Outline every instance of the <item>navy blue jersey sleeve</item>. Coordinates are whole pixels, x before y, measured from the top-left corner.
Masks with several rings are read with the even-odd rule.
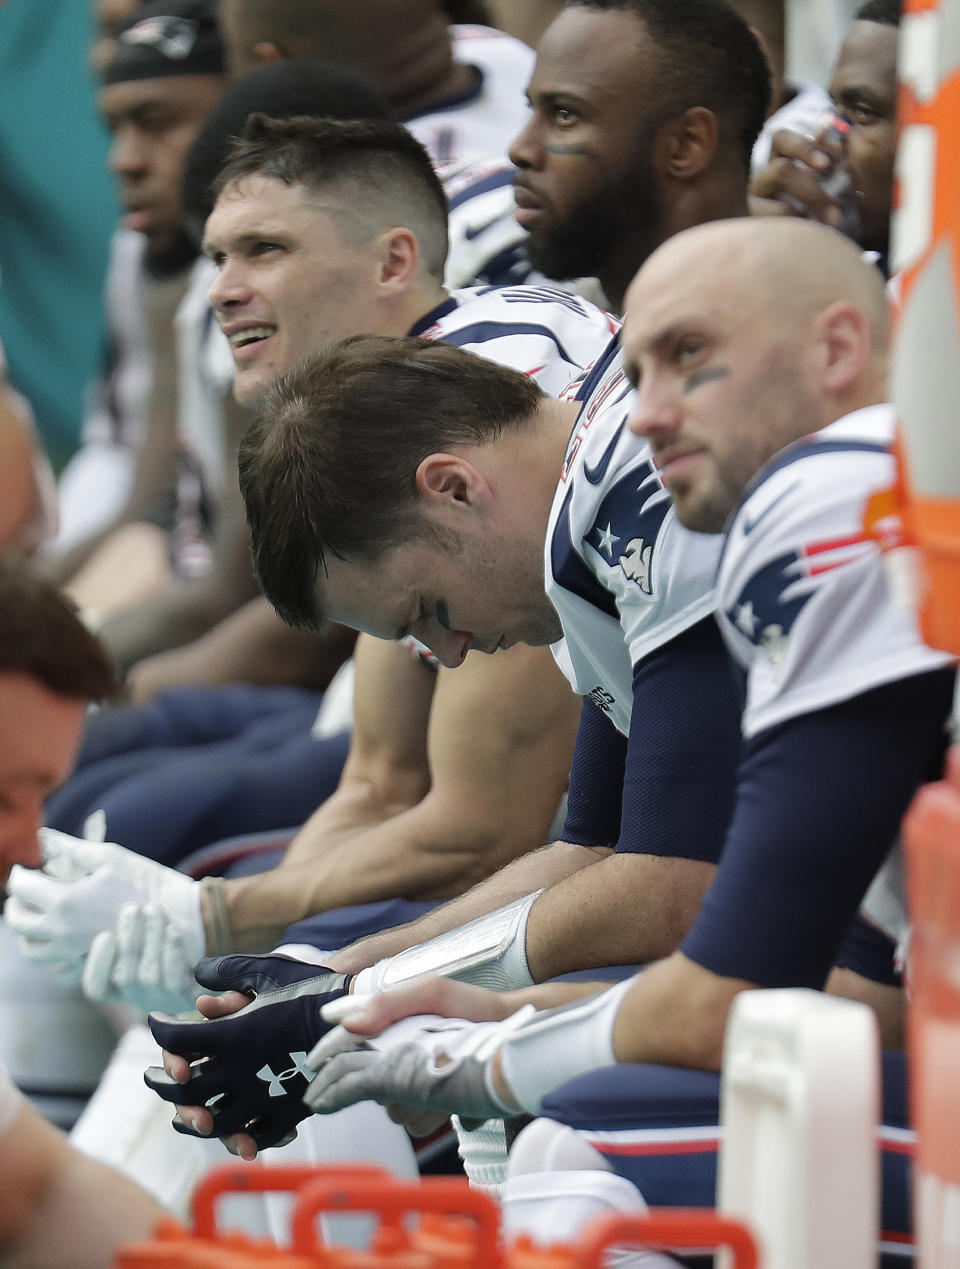
[[[623,791],[621,832],[616,850],[713,862],[719,860],[733,811],[741,745],[742,675],[732,664],[713,616],[702,619],[638,663],[634,670],[631,727]]]
[[[952,703],[954,670],[945,668],[884,685],[840,704],[772,726],[745,743],[735,810],[718,875],[681,950],[712,972],[766,986],[822,987],[869,882],[884,860],[898,832],[900,822],[919,783],[939,775],[946,741],[946,723]]]
[[[628,743],[591,702],[585,706],[573,762],[564,839],[582,844],[615,845],[618,851],[695,859],[717,862],[733,810],[740,741],[741,681],[728,656],[713,617],[703,619],[641,661],[634,670],[631,727]]]
[[[577,844],[614,847],[620,835],[622,794],[628,739],[616,729],[605,713],[588,698],[584,698],[571,768],[563,840]]]

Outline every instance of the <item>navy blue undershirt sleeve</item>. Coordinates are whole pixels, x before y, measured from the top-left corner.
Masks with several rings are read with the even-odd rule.
[[[896,969],[895,962],[897,946],[891,937],[858,914],[848,927],[834,963],[837,968],[849,969],[875,982],[896,987],[902,986],[902,974]]]
[[[564,839],[582,844],[615,845],[618,852],[640,853],[717,862],[733,810],[740,741],[741,685],[712,616],[702,620],[641,661],[634,670],[632,719],[629,742],[617,768],[599,747],[606,727],[606,754],[614,752],[610,735],[619,739],[622,755],[624,740],[595,706],[585,707],[575,751]]]
[[[884,685],[838,705],[771,727],[745,743],[736,806],[720,869],[694,925],[681,947],[685,955],[718,975],[740,978],[759,985],[822,987],[869,882],[886,857],[917,785],[940,774],[954,686],[954,670],[945,668]]]
[[[606,714],[590,699],[584,697],[570,775],[563,840],[571,843],[594,846],[615,846],[620,834],[622,793],[628,739],[617,730]]]

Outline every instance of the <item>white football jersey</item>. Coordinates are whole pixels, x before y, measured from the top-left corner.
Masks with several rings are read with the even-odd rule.
[[[730,526],[718,574],[718,620],[731,653],[748,674],[743,733],[748,738],[785,720],[842,702],[881,685],[949,664],[951,658],[924,645],[913,612],[897,603],[889,592],[879,545],[866,535],[862,522],[868,497],[894,482],[894,460],[889,448],[895,426],[892,406],[882,405],[859,410],[785,449],[770,462],[749,489]]]
[[[601,354],[620,325],[617,320],[585,299],[547,287],[520,286],[505,288],[477,288],[454,291],[449,299],[415,325],[408,333],[455,344],[477,355],[527,374],[548,394],[556,396]]]
[[[525,93],[536,56],[527,45],[507,34],[485,26],[458,24],[450,27],[455,62],[473,67],[478,73],[476,83],[468,92],[402,120],[427,150],[441,177],[445,166],[505,155],[512,139],[522,129],[528,110]]]
[[[448,250],[444,278],[445,287],[452,288],[481,284],[509,285],[527,280],[532,272],[526,253],[527,234],[516,220],[513,181],[516,169],[506,158],[494,158],[462,165],[444,173],[443,183],[448,202]]]
[[[212,538],[220,504],[236,467],[236,454],[229,448],[223,407],[232,390],[233,360],[229,345],[206,298],[217,272],[216,266],[202,255],[193,264],[187,289],[174,317],[177,357],[178,393],[177,416],[177,500],[172,546],[173,565],[179,577],[190,578],[205,576],[213,565]]]
[[[570,439],[550,515],[545,551],[546,590],[561,619],[565,639],[554,648],[557,662],[577,693],[590,697],[624,735],[629,732],[633,695],[633,669],[639,661],[715,610],[714,580],[721,543],[717,537],[690,533],[677,519],[647,443],[627,430],[633,391],[623,371],[619,347],[605,356],[580,388],[583,405]]]
[[[104,296],[110,357],[103,378],[88,387],[88,402],[82,426],[80,447],[68,462],[59,479],[60,528],[57,538],[50,545],[50,555],[60,554],[108,523],[123,507],[131,489],[136,456],[143,443],[153,371],[144,292],[144,257],[146,240],[143,234],[120,228],[113,233]]]

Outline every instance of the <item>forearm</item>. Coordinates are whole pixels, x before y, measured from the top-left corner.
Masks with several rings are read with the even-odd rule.
[[[166,687],[187,683],[217,684],[243,682],[261,685],[296,685],[322,691],[342,662],[349,656],[356,634],[334,624],[324,636],[308,636],[283,626],[261,597],[251,601],[187,645],[140,660],[128,678],[135,703],[150,699]]]
[[[281,865],[270,872],[226,882],[225,890],[231,927],[241,947],[270,947],[288,925],[317,913],[352,905],[399,897],[424,901],[448,897],[485,881],[497,866],[502,848],[497,827],[467,816],[458,824],[429,798],[402,812],[387,815],[375,800],[365,804],[355,791],[351,802],[333,795],[340,805],[339,815],[325,806],[317,820],[309,821]],[[364,815],[379,817],[365,828],[357,826]],[[328,833],[323,837],[318,823],[321,819]],[[315,849],[308,852],[303,842],[313,842]],[[525,885],[510,897],[529,892]],[[353,832],[346,827],[352,810]]]
[[[38,504],[39,494],[36,477],[34,443],[26,422],[22,420],[11,396],[0,381],[0,452],[3,456],[3,463],[0,467],[0,550],[16,547],[18,538],[34,513]]]
[[[201,581],[177,582],[157,594],[127,610],[119,613],[104,623],[99,632],[120,667],[125,668],[144,657],[178,647],[197,638],[226,616],[238,601],[239,597],[212,577]],[[248,590],[253,591],[254,584],[251,576]]]
[[[526,953],[531,974],[538,983],[564,973],[622,964],[647,964],[673,953],[692,924],[715,873],[715,866],[699,861],[624,853],[608,855],[587,872],[576,873],[555,885],[533,905],[527,927]]]
[[[161,1219],[168,1215],[153,1198],[121,1174],[75,1151],[71,1151],[50,1187],[42,1196],[29,1216],[21,1237],[0,1259],[5,1269],[35,1269],[39,1266],[69,1265],[74,1269],[105,1269],[114,1263],[114,1253],[119,1245],[148,1237]]]
[[[724,1035],[729,1011],[737,994],[755,985],[744,980],[724,978],[711,973],[678,951],[639,974],[618,1009],[613,1034],[613,1046],[616,1060],[621,1063],[650,1063],[720,1071]]]
[[[35,1269],[39,1266],[69,1265],[78,1269],[104,1269],[113,1264],[113,1251],[123,1242],[144,1238],[167,1213],[151,1196],[123,1175],[72,1148],[64,1136],[26,1104],[11,1127],[0,1139],[0,1177],[3,1183],[4,1202],[0,1214],[0,1263],[7,1269]]]
[[[533,851],[503,868],[471,890],[414,922],[374,935],[338,952],[330,961],[331,967],[343,972],[353,973],[380,960],[445,933],[543,887],[550,887],[603,858],[609,853],[606,849],[555,842],[541,849]]]

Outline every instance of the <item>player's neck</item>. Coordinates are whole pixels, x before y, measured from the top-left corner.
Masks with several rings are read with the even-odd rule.
[[[521,501],[526,504],[528,516],[537,518],[534,535],[542,529],[544,534],[569,439],[581,407],[581,402],[562,401],[544,396],[534,414],[519,427],[503,430],[495,445],[497,479],[505,484],[515,484],[524,492]]]
[[[367,67],[367,72],[383,90],[398,117],[405,118],[425,113],[450,99],[464,95],[474,84],[477,75],[472,68],[454,61],[448,28],[438,15],[437,20],[399,34],[389,45],[389,52],[385,52]]]
[[[543,452],[543,462],[545,470],[549,472],[555,485],[561,470],[569,441],[582,406],[582,402],[545,398],[541,405],[539,415],[541,430],[541,437],[538,442]]]
[[[435,310],[449,299],[449,292],[434,278],[422,277],[405,294],[398,296],[390,308],[386,318],[386,326],[376,333],[404,336],[408,334]]]
[[[625,293],[635,274],[653,252],[669,238],[684,230],[709,221],[743,217],[748,214],[747,195],[741,177],[727,185],[716,183],[708,188],[702,184],[674,193],[661,219],[637,226],[623,238],[598,271],[598,279],[611,308],[615,313],[622,314]]]

